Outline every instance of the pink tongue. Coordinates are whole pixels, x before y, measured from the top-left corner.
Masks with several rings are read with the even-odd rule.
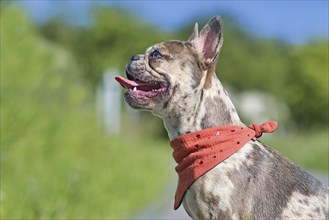
[[[123,86],[123,87],[128,89],[131,88],[145,86],[149,86],[153,84],[150,83],[137,81],[133,81],[120,76],[114,78]]]
[[[119,85],[124,86],[122,87],[127,88],[136,87],[140,85],[140,84],[134,81],[132,81],[123,77],[119,76],[114,78],[121,84]]]

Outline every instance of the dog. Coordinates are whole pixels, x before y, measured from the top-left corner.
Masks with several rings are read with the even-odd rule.
[[[245,126],[241,121],[235,108],[215,73],[216,62],[223,44],[223,30],[222,19],[218,16],[214,16],[203,28],[199,34],[197,22],[190,38],[186,41],[171,40],[154,45],[148,48],[145,54],[133,55],[126,68],[127,79],[119,76],[116,80],[128,90],[123,97],[132,108],[147,110],[162,118],[171,141],[179,136],[222,125],[230,125]],[[189,216],[194,219],[329,219],[328,199],[329,189],[318,180],[303,170],[276,151],[256,140],[249,140],[242,148],[195,180],[185,192],[182,203]]]

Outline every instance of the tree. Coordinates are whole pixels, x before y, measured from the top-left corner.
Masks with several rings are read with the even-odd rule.
[[[147,47],[155,43],[162,41],[171,37],[169,34],[164,33],[153,27],[145,24],[140,21],[133,16],[122,9],[108,6],[99,6],[95,5],[92,10],[92,18],[93,22],[91,26],[87,27],[76,27],[68,25],[65,21],[59,19],[55,19],[40,27],[41,32],[49,39],[55,42],[63,45],[72,52],[77,59],[79,64],[82,68],[84,77],[91,83],[94,88],[99,82],[104,71],[109,68],[118,69],[124,75],[124,67],[130,59],[133,54],[138,53],[144,53]]]
[[[305,127],[316,126],[322,125],[323,126],[328,126],[328,70],[329,72],[328,63],[329,60],[328,53],[329,44],[327,40],[318,41],[314,41],[302,46],[297,46],[291,49],[291,55],[290,64],[292,68],[288,75],[285,78],[286,83],[284,89],[281,94],[285,96],[288,103],[292,110],[294,119],[298,125]]]

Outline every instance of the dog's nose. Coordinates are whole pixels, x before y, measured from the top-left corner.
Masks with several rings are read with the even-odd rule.
[[[140,59],[140,56],[138,55],[134,55],[133,57],[132,55],[131,61],[136,61]]]

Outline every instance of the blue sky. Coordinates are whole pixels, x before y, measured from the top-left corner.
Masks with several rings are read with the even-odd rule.
[[[56,0],[26,0],[24,1],[15,1],[26,9],[35,22],[43,22],[55,15],[61,15],[72,21],[79,24],[86,24],[90,19],[88,11],[92,4],[96,2],[100,4],[123,6],[147,22],[169,31],[173,31],[184,25],[196,22],[196,17],[205,16],[210,17],[214,15],[226,13],[234,15],[243,27],[263,37],[284,39],[289,42],[299,44],[313,38],[328,38],[329,15],[328,14],[329,6],[327,1],[306,0],[302,1],[286,1],[282,0],[272,1],[201,1],[102,1],[96,0],[92,1],[84,0],[66,1]]]

